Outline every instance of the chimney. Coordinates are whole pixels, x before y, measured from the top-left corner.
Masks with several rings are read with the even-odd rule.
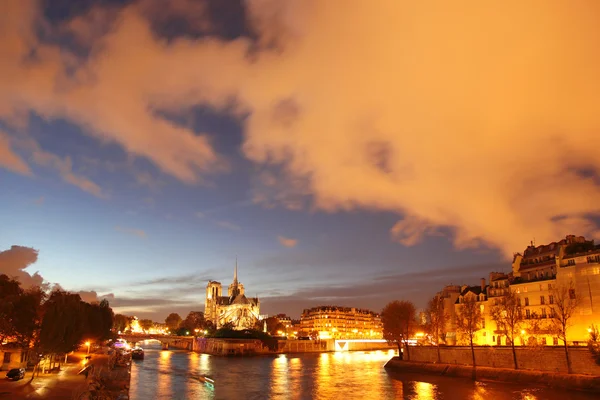
[[[485,278],[481,278],[481,288],[482,292],[485,290],[486,282]]]

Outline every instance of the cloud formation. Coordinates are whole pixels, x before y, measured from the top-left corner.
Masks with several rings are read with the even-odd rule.
[[[34,286],[42,286],[44,281],[41,275],[37,272],[31,274],[24,270],[38,260],[38,251],[29,247],[13,245],[10,249],[6,250],[0,252],[0,274],[5,274],[10,277],[15,278],[21,282],[22,287],[27,288]]]
[[[280,244],[284,246],[285,247],[292,248],[296,246],[298,242],[298,240],[296,239],[289,238],[282,236],[278,236],[277,238]]]
[[[0,167],[3,167],[11,171],[24,175],[31,175],[32,173],[28,165],[19,155],[15,153],[11,147],[9,139],[7,135],[0,131]]]
[[[329,211],[365,209],[395,212],[401,221],[392,230],[393,239],[410,246],[440,228],[451,231],[456,248],[486,245],[501,249],[507,256],[534,237],[541,243],[559,239],[569,233],[597,235],[598,229],[592,218],[600,213],[600,190],[597,179],[600,163],[595,151],[600,144],[600,117],[595,106],[600,102],[600,30],[595,17],[600,11],[599,2],[508,1],[492,6],[485,2],[337,1],[307,1],[247,0],[247,15],[255,38],[227,40],[212,36],[195,39],[184,36],[165,41],[153,31],[153,14],[144,11],[143,2],[119,9],[113,19],[90,19],[90,24],[110,25],[86,36],[91,55],[84,59],[53,44],[39,42],[33,27],[40,17],[35,1],[7,1],[0,17],[0,49],[6,61],[0,67],[0,117],[13,121],[30,109],[47,118],[65,117],[77,123],[100,140],[118,143],[129,152],[153,161],[161,170],[186,182],[197,182],[221,161],[206,137],[160,116],[164,111],[177,113],[199,104],[245,117],[244,154],[255,163],[281,169],[280,191],[312,195],[313,207]],[[35,48],[36,59],[26,58]],[[73,35],[85,35],[73,28]],[[204,9],[194,10],[204,17]]]

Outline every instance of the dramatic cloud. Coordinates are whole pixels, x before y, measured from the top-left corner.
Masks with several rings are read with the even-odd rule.
[[[96,40],[89,60],[82,62],[76,55],[52,45],[41,43],[36,36],[36,24],[40,19],[40,5],[34,1],[9,0],[3,3],[0,18],[0,51],[3,55],[3,62],[0,68],[0,85],[3,89],[0,95],[0,118],[11,120],[22,114],[29,108],[46,118],[66,117],[85,127],[87,132],[104,141],[116,142],[133,154],[149,158],[165,171],[187,182],[195,182],[199,180],[198,172],[214,167],[218,160],[205,136],[199,136],[156,115],[161,107],[157,98],[162,96],[161,90],[153,91],[149,79],[156,80],[160,76],[167,81],[172,81],[171,73],[165,74],[167,65],[150,67],[156,54],[161,55],[170,51],[166,43],[154,42],[138,10],[124,12],[116,21],[116,31],[111,31],[101,40]],[[125,66],[130,62],[132,67],[142,60],[133,61],[138,57],[144,58],[145,50],[150,64],[137,72]],[[142,53],[131,52],[131,43],[141,39]],[[99,18],[101,24],[107,19]],[[179,86],[177,92],[185,88]],[[180,85],[185,83],[176,79]],[[35,52],[35,57],[29,57]]]
[[[278,236],[277,238],[280,244],[286,247],[291,248],[295,247],[297,245],[298,241],[297,239],[288,238],[283,236]]]
[[[115,229],[116,231],[124,233],[142,238],[146,238],[146,236],[147,236],[145,231],[141,229],[130,228],[118,226],[116,226]]]
[[[0,252],[0,274],[5,274],[10,277],[18,279],[24,288],[28,288],[34,286],[43,286],[43,277],[36,272],[32,275],[24,269],[37,261],[38,257],[38,251],[33,248],[13,245],[10,249]]]
[[[129,6],[117,11],[114,18],[91,18],[103,27],[85,34],[74,28],[89,44],[89,57],[84,59],[52,44],[41,44],[32,27],[39,17],[35,2],[8,0],[0,14],[0,49],[4,61],[0,67],[0,117],[13,121],[30,109],[47,118],[67,117],[101,140],[115,142],[133,154],[148,158],[165,172],[187,182],[196,182],[220,161],[206,137],[162,117],[201,104],[245,118],[243,152],[251,161],[280,169],[282,174],[269,187],[276,202],[280,193],[311,194],[314,207],[330,211],[360,208],[395,212],[401,221],[392,231],[394,239],[409,246],[440,228],[454,232],[454,244],[460,248],[484,245],[500,248],[507,256],[534,237],[542,244],[571,234],[597,235],[597,228],[592,218],[600,213],[600,188],[597,181],[600,165],[596,150],[600,144],[600,115],[596,110],[600,100],[600,26],[596,23],[600,2],[569,3],[560,0],[508,1],[492,6],[486,2],[470,1],[311,1],[248,0],[248,14],[256,39],[176,38],[169,40],[156,36],[154,12],[143,4]],[[198,6],[199,31],[211,28],[204,24],[205,10]],[[255,200],[268,204],[274,200],[262,192]]]

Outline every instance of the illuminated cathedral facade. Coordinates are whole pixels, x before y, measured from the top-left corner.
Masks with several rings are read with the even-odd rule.
[[[206,289],[205,312],[205,319],[210,320],[218,329],[226,324],[230,324],[237,330],[253,328],[258,320],[259,316],[259,298],[246,298],[243,283],[238,282],[237,271],[237,260],[236,263],[233,282],[228,288],[227,296],[222,296],[222,283],[215,281],[209,281]]]

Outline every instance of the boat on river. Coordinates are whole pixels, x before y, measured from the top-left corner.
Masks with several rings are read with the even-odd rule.
[[[206,383],[207,385],[214,386],[214,379],[211,378],[211,377],[204,375],[195,375],[195,374],[191,376],[192,378],[197,380],[200,382]]]
[[[136,347],[132,350],[131,355],[132,359],[139,359],[143,360],[144,358],[144,350],[140,347]]]

